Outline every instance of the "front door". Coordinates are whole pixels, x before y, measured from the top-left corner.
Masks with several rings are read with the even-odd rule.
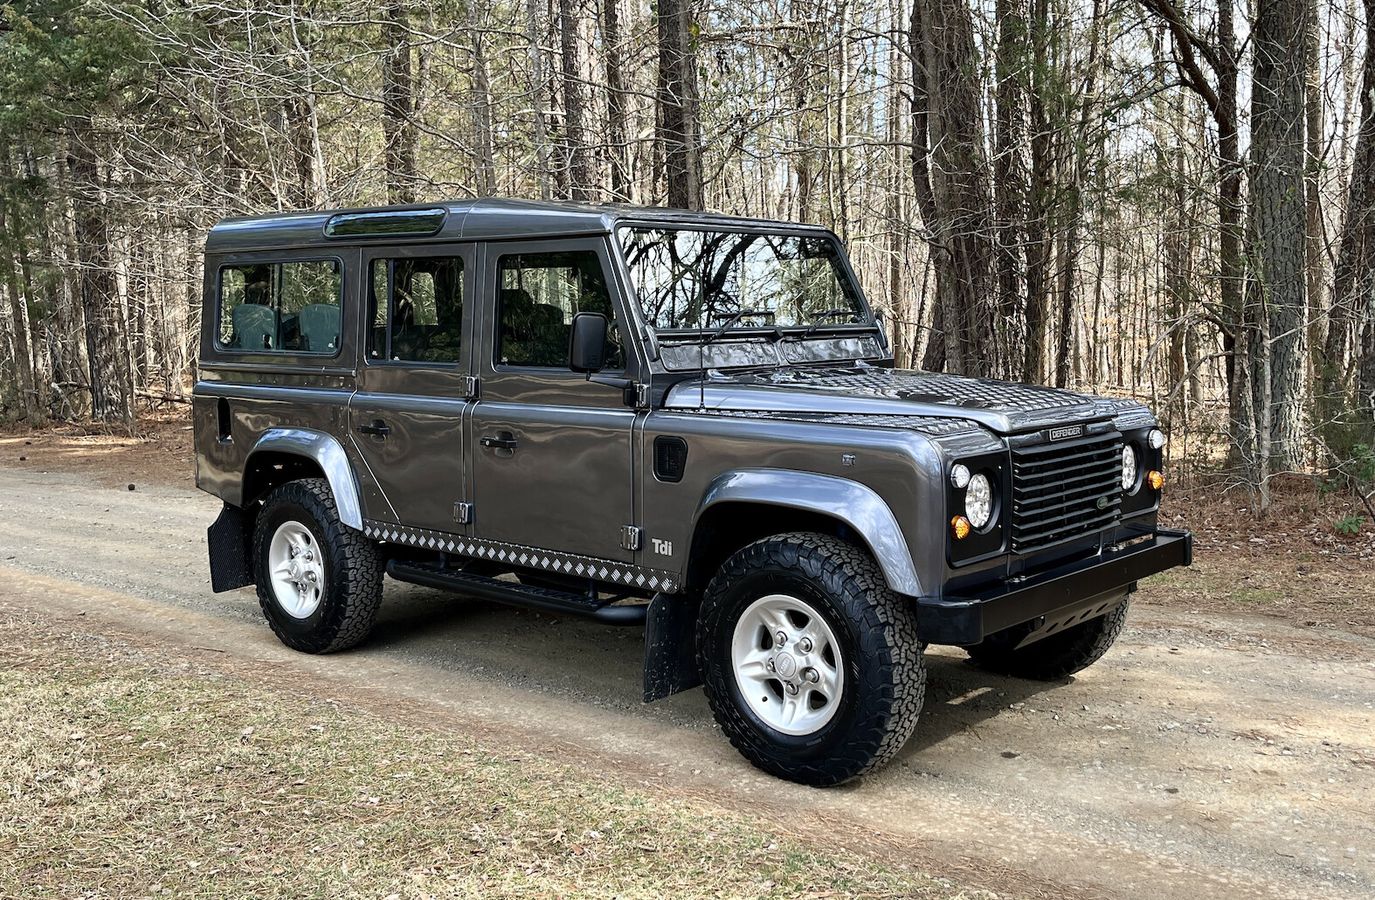
[[[569,332],[573,314],[582,311],[604,312],[612,322],[616,345],[609,358],[606,373],[625,372],[627,363],[620,339],[625,324],[604,240],[593,238],[552,242],[492,243],[484,247],[481,358],[477,367],[481,377],[481,398],[473,409],[470,454],[475,505],[475,534],[483,539],[605,559],[632,561],[634,550],[623,545],[622,528],[633,522],[632,432],[636,415],[617,388],[596,383],[568,369]]]
[[[364,290],[363,358],[357,390],[350,402],[350,433],[353,444],[384,496],[366,499],[370,516],[410,527],[464,534],[460,504],[466,502],[464,416],[472,404],[468,398],[470,321],[475,267],[472,244],[442,247],[370,248],[363,255]]]

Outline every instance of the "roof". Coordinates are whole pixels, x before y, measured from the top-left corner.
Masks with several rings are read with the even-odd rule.
[[[668,208],[489,198],[424,204],[276,213],[223,219],[208,232],[205,251],[213,253],[336,245],[385,240],[387,236],[325,238],[325,225],[333,216],[413,210],[443,210],[447,213],[437,232],[423,237],[391,238],[409,243],[608,234],[621,222],[712,225],[739,227],[801,228],[823,231],[820,227]]]

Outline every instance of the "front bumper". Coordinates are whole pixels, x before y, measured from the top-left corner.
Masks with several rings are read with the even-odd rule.
[[[1090,559],[1080,560],[999,584],[967,597],[918,598],[919,633],[924,642],[968,646],[980,643],[988,635],[1027,624],[1029,636],[1045,632],[1046,623],[1070,624],[1103,606],[1104,598],[1133,589],[1138,580],[1174,567],[1192,565],[1192,536],[1189,532],[1160,529],[1148,539],[1107,549]]]

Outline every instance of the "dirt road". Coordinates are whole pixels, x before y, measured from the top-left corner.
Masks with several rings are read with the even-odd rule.
[[[1186,613],[1155,603],[1148,584],[1123,639],[1104,661],[1067,684],[1043,685],[998,678],[971,669],[955,649],[932,648],[927,706],[918,734],[893,765],[855,785],[822,792],[778,782],[749,768],[716,732],[699,690],[648,707],[639,703],[640,633],[452,598],[429,590],[391,584],[376,635],[362,650],[332,657],[305,657],[283,649],[262,623],[251,591],[212,595],[205,570],[204,529],[217,511],[213,499],[168,486],[126,491],[95,486],[78,476],[0,468],[0,603],[184,648],[217,651],[277,673],[296,672],[337,685],[336,697],[391,703],[400,715],[441,716],[526,749],[603,764],[609,775],[665,792],[706,796],[820,839],[843,830],[933,872],[983,873],[989,888],[1056,896],[1171,897],[1372,897],[1375,888],[1375,640],[1335,629],[1290,627],[1267,619]]]

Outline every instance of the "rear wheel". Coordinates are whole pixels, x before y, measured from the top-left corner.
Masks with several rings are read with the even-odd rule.
[[[1100,659],[1109,649],[1123,630],[1130,604],[1125,595],[1120,603],[1103,615],[1076,625],[1020,648],[1015,647],[1025,634],[1007,632],[991,635],[978,645],[966,648],[973,662],[982,668],[996,673],[1035,680],[1060,680],[1084,669]]]
[[[725,563],[705,591],[699,624],[698,661],[713,714],[732,744],[756,766],[781,778],[818,786],[841,783],[883,764],[897,752],[914,731],[924,696],[925,673],[913,608],[890,591],[880,571],[865,551],[836,538],[818,534],[788,534],[763,539],[740,550]]]
[[[254,566],[260,606],[272,630],[288,647],[310,653],[328,653],[352,647],[368,637],[375,620],[382,594],[382,564],[375,544],[341,522],[326,480],[304,479],[281,485],[269,494],[257,516],[254,540]]]

